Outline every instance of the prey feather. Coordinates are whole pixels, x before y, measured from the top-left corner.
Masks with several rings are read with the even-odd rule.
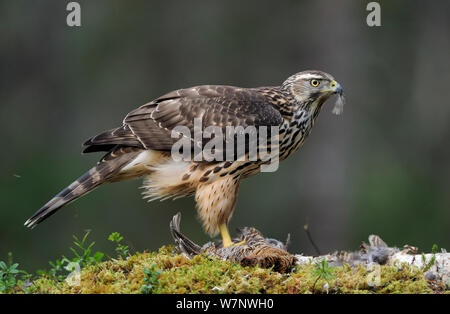
[[[343,111],[345,103],[345,98],[344,94],[339,94],[336,101],[335,105],[332,111],[333,114],[339,115],[343,113]]]

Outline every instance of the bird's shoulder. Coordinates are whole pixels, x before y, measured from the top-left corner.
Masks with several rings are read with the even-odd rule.
[[[180,89],[169,92],[142,106],[130,112],[125,118],[123,122],[128,125],[143,119],[153,119],[160,127],[171,129],[177,125],[192,125],[194,118],[200,118],[205,126],[214,125],[224,126],[229,125],[277,125],[283,121],[278,109],[280,105],[289,101],[281,92],[278,87],[267,87],[247,88],[225,85],[201,85],[188,88]]]
[[[84,152],[91,152],[103,150],[107,151],[116,145],[125,145],[162,150],[170,150],[176,139],[172,138],[171,131],[176,127],[185,127],[194,135],[195,118],[200,120],[202,129],[211,126],[217,126],[224,131],[229,126],[245,128],[249,126],[279,126],[284,120],[280,108],[284,103],[289,101],[282,93],[278,87],[267,87],[247,88],[225,85],[202,85],[175,90],[165,94],[142,106],[128,113],[124,119],[121,127],[103,132],[87,141]]]

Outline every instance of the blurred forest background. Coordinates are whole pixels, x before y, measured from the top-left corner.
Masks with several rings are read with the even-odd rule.
[[[427,252],[435,244],[450,249],[450,62],[450,1],[381,1],[382,27],[367,27],[367,1],[342,0],[286,1],[80,1],[82,27],[67,27],[67,1],[49,1],[1,0],[0,5],[0,110],[2,145],[0,187],[0,260],[5,260],[10,250],[23,268],[31,271],[48,267],[47,262],[63,254],[71,256],[72,234],[82,236],[86,230],[91,230],[90,239],[96,241],[95,249],[114,254],[113,245],[106,240],[110,232],[119,231],[133,250],[153,250],[172,241],[168,228],[171,217],[178,211],[182,212],[182,231],[199,244],[209,241],[196,217],[193,199],[148,203],[140,198],[140,180],[105,185],[63,209],[32,231],[23,227],[23,222],[47,201],[94,164],[102,155],[80,155],[82,141],[101,131],[121,125],[122,119],[129,111],[171,90],[202,84],[223,84],[250,87],[281,84],[291,74],[308,69],[318,69],[331,73],[343,86],[348,100],[343,114],[337,117],[331,114],[333,99],[323,110],[310,137],[300,151],[281,164],[277,172],[260,174],[243,182],[231,227],[254,226],[268,236],[283,240],[291,233],[291,252],[315,253],[302,226],[308,222],[314,240],[322,252],[344,249],[356,250],[369,234],[378,234],[390,245],[412,244]]]

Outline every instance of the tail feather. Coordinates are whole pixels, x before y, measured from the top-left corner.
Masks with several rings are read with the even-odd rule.
[[[111,181],[118,172],[138,155],[143,150],[135,149],[124,149],[120,148],[109,153],[94,167],[92,168],[50,200],[30,218],[25,223],[26,227],[32,228],[53,214],[63,206],[86,194],[102,184]]]
[[[82,153],[88,153],[102,151],[109,151],[118,145],[124,145],[133,147],[144,148],[143,146],[135,136],[127,125],[106,131],[99,134],[87,140],[83,145],[86,146]]]

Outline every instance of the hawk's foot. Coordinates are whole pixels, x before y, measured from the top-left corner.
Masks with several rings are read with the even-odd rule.
[[[229,231],[227,225],[224,223],[219,226],[219,230],[221,234],[222,238],[222,244],[224,248],[233,246],[234,244],[232,240],[231,239]]]
[[[246,243],[245,239],[239,242],[235,242],[231,245],[235,246],[242,245],[246,245]]]

